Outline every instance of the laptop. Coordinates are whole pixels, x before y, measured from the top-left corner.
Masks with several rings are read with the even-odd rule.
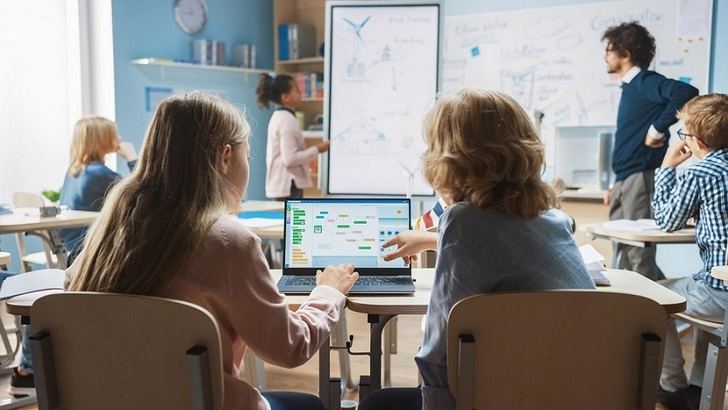
[[[415,290],[412,278],[411,267],[400,258],[389,262],[383,261],[383,255],[395,250],[396,246],[384,249],[382,245],[401,232],[410,229],[410,199],[343,199],[318,198],[314,199],[290,199],[285,202],[285,214],[282,276],[278,283],[279,290],[286,294],[308,294],[316,287],[316,271],[330,265],[353,263],[360,276],[349,294],[412,294]]]

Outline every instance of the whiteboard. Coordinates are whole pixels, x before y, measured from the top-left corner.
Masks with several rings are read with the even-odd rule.
[[[432,105],[438,91],[440,36],[440,5],[424,2],[327,2],[326,102],[327,136],[331,143],[328,159],[328,194],[433,195],[433,190],[424,179],[420,170],[420,157],[425,148],[422,132],[422,122],[427,111]]]
[[[451,16],[446,19],[444,30],[443,93],[452,93],[462,88],[469,87],[499,90],[511,95],[528,111],[539,110],[544,112],[541,134],[547,149],[547,163],[553,164],[555,126],[602,126],[615,124],[617,109],[621,94],[620,81],[606,73],[604,60],[605,46],[600,40],[606,28],[628,21],[636,21],[645,26],[656,39],[657,52],[651,68],[669,78],[680,79],[694,85],[703,93],[708,89],[712,5],[710,0],[630,0],[579,4],[575,5],[473,15]]]

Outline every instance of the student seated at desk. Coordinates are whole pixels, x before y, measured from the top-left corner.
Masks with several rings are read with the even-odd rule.
[[[126,160],[130,170],[134,168],[138,156],[132,144],[120,140],[115,122],[103,117],[91,116],[79,119],[75,125],[71,147],[70,164],[60,194],[60,205],[64,205],[73,210],[92,211],[99,211],[103,204],[105,196],[110,187],[122,177],[104,165],[104,155],[116,152]],[[14,370],[10,385],[9,392],[16,396],[34,394],[34,381],[29,336],[29,326],[23,326],[21,365]],[[64,248],[68,255],[67,261],[70,265],[79,253],[87,228],[81,227],[59,230],[59,235],[62,239]]]
[[[318,285],[296,311],[292,311],[272,280],[258,238],[229,214],[238,207],[248,185],[250,128],[243,114],[230,103],[205,93],[194,92],[170,97],[160,103],[149,127],[138,167],[130,177],[119,182],[109,194],[97,222],[87,235],[82,252],[68,271],[71,290],[108,292],[157,296],[187,301],[203,307],[214,316],[221,331],[224,377],[224,409],[324,409],[319,398],[305,394],[270,392],[261,393],[238,378],[238,366],[247,347],[268,362],[288,368],[301,365],[313,356],[329,335],[345,306],[345,296],[359,276],[351,266],[328,267],[317,275]]]
[[[500,92],[465,90],[452,97],[440,99],[425,121],[425,136],[427,148],[422,161],[425,178],[449,205],[440,219],[438,236],[429,232],[413,231],[403,233],[382,246],[398,245],[398,250],[386,258],[405,257],[436,247],[438,254],[433,288],[426,318],[424,341],[415,359],[423,379],[421,389],[385,389],[369,394],[360,409],[455,409],[455,400],[448,389],[446,347],[447,317],[453,305],[468,296],[490,292],[559,289],[589,289],[595,288],[572,237],[569,217],[554,208],[557,194],[540,177],[544,162],[544,148],[523,109],[510,97]]]
[[[690,217],[694,217],[696,224],[696,240],[704,267],[693,276],[665,280],[660,283],[687,299],[686,314],[709,321],[722,322],[728,302],[728,286],[721,280],[715,278],[710,275],[712,267],[726,264],[726,247],[728,243],[728,94],[710,94],[696,97],[687,102],[677,115],[685,123],[685,128],[678,131],[679,141],[669,148],[662,163],[655,176],[655,193],[652,203],[655,219],[660,228],[669,232],[683,228]],[[661,377],[661,385],[669,394],[663,393],[659,400],[670,409],[697,408],[700,398],[708,344],[718,337],[702,332],[696,332],[695,349],[695,361],[692,368],[689,382],[683,369],[684,361],[675,322],[671,318],[666,336],[665,353]],[[680,173],[674,168],[692,156],[703,160]]]
[[[122,142],[118,136],[116,124],[112,121],[103,117],[93,116],[82,118],[76,122],[71,148],[70,166],[66,174],[60,194],[60,204],[64,205],[73,210],[92,211],[98,211],[102,208],[106,194],[112,185],[121,179],[120,175],[107,167],[104,163],[104,157],[111,153],[117,153],[126,160],[130,171],[134,170],[137,160],[137,154],[132,144],[128,142]],[[61,229],[59,233],[68,256],[68,265],[72,263],[80,250],[87,228]]]

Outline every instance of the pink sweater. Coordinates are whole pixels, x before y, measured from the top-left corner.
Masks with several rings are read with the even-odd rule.
[[[233,218],[224,216],[214,224],[204,245],[192,259],[191,263],[168,287],[162,296],[192,302],[208,310],[216,319],[221,335],[225,379],[224,386],[224,409],[250,409],[265,410],[266,406],[258,390],[238,378],[238,367],[248,346],[265,361],[283,367],[291,368],[303,364],[313,356],[332,330],[345,306],[345,296],[335,289],[324,286],[317,287],[296,312],[290,310],[284,296],[280,294],[269,272],[267,263],[261,249],[260,239]]]
[[[247,409],[266,410],[266,405],[259,391],[238,378],[238,366],[247,347],[252,348],[257,355],[267,362],[283,367],[291,368],[303,364],[313,356],[336,324],[345,305],[345,295],[330,287],[319,285],[295,312],[290,310],[284,296],[279,293],[270,273],[260,245],[260,239],[232,217],[222,216],[212,227],[208,236],[189,264],[166,288],[159,296],[191,302],[208,310],[216,319],[221,335],[224,377],[224,409]]]

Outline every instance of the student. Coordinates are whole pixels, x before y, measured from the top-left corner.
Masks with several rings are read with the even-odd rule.
[[[271,101],[278,105],[271,117],[268,128],[266,159],[266,196],[273,199],[299,198],[303,197],[303,188],[312,187],[309,163],[316,159],[319,153],[326,152],[329,148],[329,141],[320,142],[314,146],[306,148],[302,133],[295,112],[301,102],[301,93],[293,77],[285,74],[279,74],[274,78],[267,74],[262,74],[256,91],[258,104],[267,110]]]
[[[68,271],[71,290],[150,295],[188,301],[207,309],[215,318],[221,330],[224,376],[224,409],[323,409],[322,403],[315,396],[293,393],[261,393],[238,378],[238,366],[248,346],[266,361],[282,367],[296,367],[311,358],[329,335],[345,306],[345,296],[358,277],[352,265],[329,267],[317,273],[317,286],[294,313],[272,279],[260,246],[260,239],[228,214],[236,210],[247,188],[249,173],[249,126],[243,114],[230,103],[205,93],[194,92],[169,97],[159,105],[147,132],[138,167],[130,177],[119,182],[110,192],[99,218],[85,239],[83,251]]]
[[[610,204],[610,219],[640,219],[651,218],[650,202],[653,191],[654,171],[660,164],[666,152],[668,127],[676,122],[675,114],[685,102],[699,93],[697,89],[683,82],[670,79],[648,69],[655,55],[655,38],[643,27],[634,21],[608,28],[601,39],[606,42],[605,59],[608,73],[621,77],[622,93],[618,108],[612,166],[617,178],[612,188],[605,196],[605,204]],[[655,247],[635,247],[618,243],[617,250],[623,249],[623,255],[616,268],[633,270],[653,280],[665,278],[655,262]]]
[[[655,173],[655,193],[652,205],[656,221],[660,228],[669,232],[683,228],[690,217],[696,220],[696,240],[704,267],[693,276],[664,280],[662,284],[687,299],[686,315],[722,323],[728,302],[728,286],[721,280],[712,277],[710,273],[713,266],[726,265],[726,247],[728,243],[728,94],[710,94],[693,98],[678,112],[678,118],[684,122],[685,128],[678,131],[679,141],[668,149],[661,167]],[[684,363],[681,347],[674,320],[671,318],[666,336],[665,353],[661,377],[662,389],[673,393],[663,395],[660,401],[670,409],[698,408],[703,379],[708,342],[719,343],[718,337],[702,332],[696,332],[695,349],[695,359],[688,383],[683,367]],[[678,174],[675,168],[692,156],[703,160]]]
[[[382,390],[367,397],[360,409],[443,409],[455,409],[455,401],[448,388],[446,346],[447,317],[453,305],[465,297],[488,292],[557,289],[590,289],[594,286],[572,237],[569,217],[554,209],[556,197],[551,187],[540,179],[544,162],[544,148],[526,114],[516,101],[501,92],[464,90],[452,97],[440,99],[425,121],[425,137],[427,148],[422,159],[424,176],[448,205],[440,219],[438,237],[429,232],[409,231],[401,234],[382,246],[398,245],[398,250],[385,258],[405,257],[436,246],[438,253],[434,283],[428,310],[423,344],[415,359],[423,379],[421,390],[413,389]]]
[[[79,119],[75,125],[71,148],[70,163],[60,194],[60,204],[64,205],[73,210],[92,211],[98,211],[102,208],[106,194],[111,186],[121,179],[120,175],[104,165],[104,158],[107,154],[116,152],[125,159],[131,172],[137,163],[137,155],[132,143],[122,142],[118,136],[116,124],[110,120],[99,116],[93,116]],[[59,233],[66,251],[69,255],[68,264],[72,263],[80,250],[87,228],[60,229]]]
[[[120,141],[115,123],[103,117],[92,116],[79,119],[75,125],[71,148],[70,163],[60,195],[60,204],[74,210],[99,211],[103,204],[105,196],[110,187],[122,177],[104,165],[105,154],[116,152],[126,160],[131,172],[136,164],[137,154],[132,144]],[[21,349],[22,353],[19,367],[14,368],[8,393],[18,396],[35,394],[35,386],[29,340],[29,326],[24,326]],[[87,228],[83,227],[58,230],[64,247],[68,254],[67,263],[71,264],[80,250]]]

